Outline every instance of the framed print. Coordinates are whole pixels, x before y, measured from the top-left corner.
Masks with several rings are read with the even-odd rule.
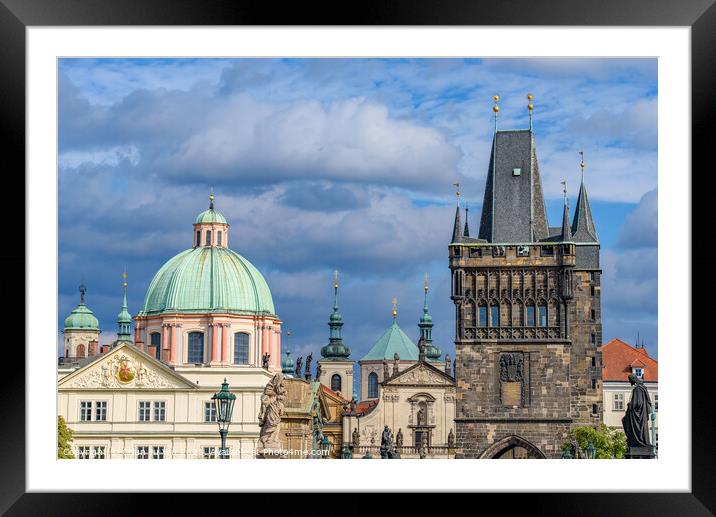
[[[365,10],[352,20],[308,19],[241,6],[151,4],[143,6],[5,1],[1,7],[5,146],[13,170],[25,170],[25,232],[27,256],[7,251],[5,267],[24,270],[26,298],[24,355],[12,352],[3,408],[6,415],[3,508],[10,516],[30,513],[75,514],[122,507],[123,492],[381,491],[420,492],[531,492],[514,504],[549,505],[558,513],[670,513],[706,515],[714,509],[712,423],[696,335],[705,305],[690,295],[693,275],[708,281],[706,251],[692,252],[691,225],[710,219],[690,212],[710,205],[691,196],[694,166],[704,168],[713,102],[716,9],[708,2],[650,7],[636,3],[568,10],[555,5],[477,8],[467,3],[425,11],[425,5]],[[485,459],[534,459],[521,462],[490,462]]]

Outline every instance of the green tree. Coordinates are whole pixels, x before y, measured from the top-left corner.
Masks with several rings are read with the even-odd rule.
[[[57,455],[58,459],[74,459],[75,457],[72,451],[71,445],[73,437],[73,432],[67,425],[63,417],[58,415],[58,446]]]
[[[570,441],[563,444],[561,449],[564,451],[572,448],[571,441],[576,440],[582,455],[591,441],[596,450],[596,459],[624,458],[627,448],[626,435],[620,430],[611,428],[602,423],[597,428],[590,426],[585,426],[575,427],[570,430],[569,435]]]

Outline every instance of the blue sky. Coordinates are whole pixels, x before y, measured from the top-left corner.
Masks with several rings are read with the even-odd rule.
[[[129,310],[136,314],[153,275],[166,260],[191,245],[193,218],[207,206],[209,189],[214,186],[217,207],[231,223],[231,247],[249,259],[266,277],[295,355],[316,354],[328,339],[327,319],[332,305],[332,270],[341,270],[341,311],[345,320],[344,339],[358,360],[391,323],[391,298],[399,298],[399,323],[410,336],[417,339],[424,271],[430,273],[430,306],[436,325],[433,335],[437,345],[454,357],[454,310],[450,300],[447,249],[454,213],[454,182],[459,180],[470,209],[470,225],[477,230],[493,128],[491,95],[501,95],[500,129],[528,127],[526,93],[534,93],[536,145],[551,226],[561,224],[561,180],[567,181],[572,207],[580,180],[578,150],[585,153],[587,187],[602,247],[604,341],[617,337],[633,344],[638,331],[654,356],[657,350],[657,65],[656,60],[593,59],[63,59],[59,67],[59,325],[77,303],[80,280],[88,286],[87,303],[101,321],[103,343],[114,339],[121,298],[121,272],[127,267]]]

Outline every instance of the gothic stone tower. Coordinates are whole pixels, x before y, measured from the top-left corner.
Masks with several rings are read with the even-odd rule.
[[[601,354],[597,351],[601,338],[599,245],[587,197],[583,176],[574,218],[571,224],[566,193],[562,226],[549,227],[546,214],[532,128],[525,130],[495,131],[478,237],[470,237],[467,222],[462,229],[458,204],[452,241],[449,247],[449,266],[452,272],[452,297],[456,311],[456,453],[458,458],[490,458],[509,457],[558,458],[571,426],[599,424],[602,420]]]

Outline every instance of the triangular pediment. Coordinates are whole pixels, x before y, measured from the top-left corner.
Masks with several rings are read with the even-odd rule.
[[[159,361],[130,344],[121,344],[114,349],[99,356],[93,361],[60,380],[58,384],[58,389],[173,389],[177,388],[184,389],[188,388],[197,389],[196,385],[175,372]]]
[[[384,386],[414,385],[433,386],[454,386],[455,382],[453,378],[426,362],[419,362],[409,368],[384,382]]]

